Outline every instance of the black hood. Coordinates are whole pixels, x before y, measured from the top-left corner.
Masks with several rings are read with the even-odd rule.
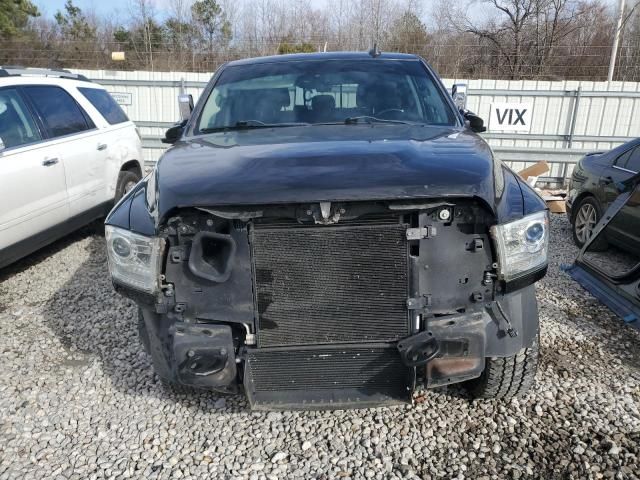
[[[236,131],[212,134],[181,142],[166,152],[157,165],[156,180],[158,207],[156,214],[160,218],[175,207],[295,203],[326,201],[348,201],[443,197],[479,197],[492,209],[496,202],[493,155],[488,146],[479,136],[457,127],[390,125],[362,125],[307,126]]]

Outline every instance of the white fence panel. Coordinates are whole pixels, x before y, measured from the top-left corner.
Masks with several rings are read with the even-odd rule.
[[[549,177],[564,177],[570,173],[572,166],[585,152],[610,149],[640,135],[640,83],[633,82],[524,81],[443,79],[448,89],[455,83],[466,83],[468,87],[468,108],[489,122],[491,105],[500,103],[527,104],[531,106],[531,125],[527,134],[495,129],[495,124],[484,134],[497,156],[517,170],[538,160],[546,160],[553,164]],[[181,91],[192,94],[196,102],[212,75],[204,73],[86,70],[74,70],[104,85],[109,92],[131,94],[131,105],[121,105],[131,119],[136,122],[144,138],[146,162],[151,165],[167,147],[159,141],[166,129],[179,118],[177,96]]]

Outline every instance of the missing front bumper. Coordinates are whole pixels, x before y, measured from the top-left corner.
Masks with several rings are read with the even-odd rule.
[[[534,287],[529,287],[502,298],[501,306],[519,334],[514,338],[506,334],[500,320],[489,307],[477,311],[432,318],[427,323],[427,328],[438,341],[439,354],[424,366],[410,367],[404,364],[395,342],[361,344],[347,343],[327,345],[256,348],[245,346],[235,338],[229,325],[191,324],[176,322],[169,316],[142,309],[150,340],[150,350],[156,370],[162,378],[183,384],[214,390],[232,392],[243,384],[251,406],[256,409],[325,409],[360,408],[409,403],[417,378],[424,379],[428,387],[462,382],[479,376],[484,368],[485,357],[508,357],[531,345],[538,331],[538,318]],[[199,371],[210,375],[194,375],[183,362],[189,358],[189,349],[197,356],[202,348],[205,352],[212,348],[217,359],[224,354],[220,349],[226,349],[228,356],[224,369],[215,372]],[[202,367],[207,368],[222,364],[216,360]],[[175,333],[185,337],[176,341]]]

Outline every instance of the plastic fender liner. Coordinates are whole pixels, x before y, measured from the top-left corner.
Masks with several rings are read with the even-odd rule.
[[[510,336],[504,329],[504,321],[500,312],[489,305],[481,311],[428,319],[427,330],[439,343],[439,352],[437,357],[429,361],[426,366],[426,379],[430,388],[464,381],[480,376],[485,366],[485,357],[508,357],[516,354],[523,348],[531,346],[535,340],[538,330],[537,304],[534,287],[530,286],[515,293],[506,295],[498,300],[512,327],[519,333],[515,336]]]
[[[497,300],[505,313],[513,329],[517,332],[517,336],[511,337],[503,328],[503,320],[501,312],[491,308],[486,310],[493,320],[487,325],[486,334],[486,357],[508,357],[516,354],[520,349],[530,347],[537,336],[539,323],[537,301],[535,295],[535,286],[531,285],[513,293],[505,295]]]

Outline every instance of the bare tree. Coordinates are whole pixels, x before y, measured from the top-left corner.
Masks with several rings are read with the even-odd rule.
[[[224,61],[251,56],[302,51],[335,50],[369,50],[375,41],[382,50],[406,51],[424,56],[443,76],[461,78],[568,78],[596,80],[606,78],[613,27],[613,12],[608,0],[467,0],[463,4],[446,0],[434,6],[422,0],[329,0],[311,5],[305,0],[174,0],[167,3],[167,14],[160,17],[154,10],[157,0],[133,0],[129,7],[129,14],[119,18],[112,13],[106,16],[84,11],[62,12],[58,23],[50,12],[16,25],[16,33],[4,38],[0,54],[0,63],[64,67],[211,71]],[[632,5],[638,0],[629,0],[618,58],[617,79],[640,81],[640,17]],[[110,51],[126,50],[126,62],[114,64],[110,59]],[[211,8],[194,17],[191,7],[195,4],[208,4]]]
[[[597,8],[598,2],[574,0],[480,0],[470,2],[463,7],[454,10],[448,9],[447,19],[450,26],[461,34],[467,33],[473,35],[488,54],[489,66],[500,74],[512,78],[553,75],[557,61],[566,62],[563,52],[557,52],[558,46],[565,42],[579,31],[588,27],[579,20],[590,15],[593,9]],[[489,13],[488,17],[481,21],[474,20],[468,12],[479,8]]]
[[[153,42],[154,32],[156,26],[155,17],[155,10],[151,0],[135,0],[130,6],[132,17],[136,19],[141,29],[143,40],[144,58],[148,59],[148,65],[153,72],[154,68],[153,60],[154,54],[153,48],[154,48]]]

